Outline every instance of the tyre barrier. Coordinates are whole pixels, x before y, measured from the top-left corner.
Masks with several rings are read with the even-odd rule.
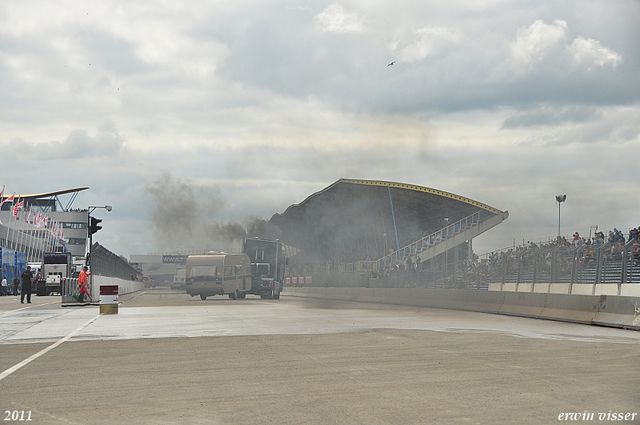
[[[391,288],[285,287],[282,294],[288,296],[389,304],[456,310],[463,310],[570,322],[640,330],[640,297],[601,295],[579,295],[526,292],[509,292],[445,289]]]

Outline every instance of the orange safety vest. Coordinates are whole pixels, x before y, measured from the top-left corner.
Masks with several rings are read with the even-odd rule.
[[[86,286],[87,282],[87,272],[86,274],[85,270],[82,270],[79,275],[79,277],[78,284],[81,286]]]

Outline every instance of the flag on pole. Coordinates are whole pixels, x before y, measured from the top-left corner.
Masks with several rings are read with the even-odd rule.
[[[21,202],[16,203],[13,208],[13,216],[17,216],[18,214],[18,209],[24,206],[24,201],[19,201]]]
[[[0,203],[0,208],[4,203],[8,202],[10,202],[14,201],[14,195],[16,194],[14,194],[10,196],[5,199]]]

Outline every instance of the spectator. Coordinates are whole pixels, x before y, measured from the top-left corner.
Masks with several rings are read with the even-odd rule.
[[[25,295],[27,299],[27,303],[31,303],[31,286],[33,278],[33,275],[31,271],[31,267],[27,266],[26,270],[22,273],[21,278],[22,286],[21,303],[24,303]]]
[[[13,282],[13,295],[16,296],[18,295],[18,289],[20,284],[20,280],[16,277]]]

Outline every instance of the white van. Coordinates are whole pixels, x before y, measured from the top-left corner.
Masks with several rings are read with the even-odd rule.
[[[231,254],[212,252],[203,255],[189,255],[186,262],[185,285],[186,292],[192,296],[200,295],[201,299],[205,300],[208,296],[219,295],[228,295],[233,299],[246,297],[246,292],[251,289],[251,266],[249,257],[245,254]]]

